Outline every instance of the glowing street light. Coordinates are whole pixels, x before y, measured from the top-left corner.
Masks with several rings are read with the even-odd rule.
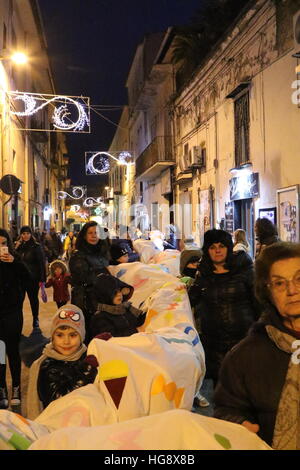
[[[28,57],[25,53],[21,52],[16,52],[11,56],[11,60],[15,63],[19,65],[20,65],[24,64],[28,62]]]
[[[4,56],[0,56],[0,61],[10,60],[11,61],[18,65],[22,65],[28,62],[28,56],[24,53],[20,51],[19,51],[17,52],[16,52],[11,55],[5,54]]]

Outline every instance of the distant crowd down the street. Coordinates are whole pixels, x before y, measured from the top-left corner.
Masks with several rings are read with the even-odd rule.
[[[128,406],[133,419],[178,408],[194,412],[212,406],[217,423],[235,423],[248,431],[230,438],[241,448],[244,437],[253,448],[300,449],[299,432],[299,373],[295,352],[300,336],[300,243],[280,242],[276,226],[266,218],[258,218],[255,224],[256,246],[254,263],[245,230],[239,228],[232,234],[219,228],[205,231],[201,248],[192,235],[181,238],[175,224],[169,224],[166,234],[154,229],[143,233],[140,227],[116,226],[115,232],[92,221],[85,223],[77,234],[71,231],[58,234],[54,227],[41,234],[27,225],[23,226],[13,242],[6,229],[0,229],[0,410],[0,423],[2,427],[16,419],[8,408],[14,411],[21,410],[21,360],[30,368],[26,412],[29,426],[46,425],[48,438],[52,440],[52,431],[67,428],[64,424],[78,407],[77,399],[83,403],[82,420],[92,427],[128,419]],[[52,288],[57,310],[52,320],[50,338],[43,337],[39,321],[39,293],[46,304],[47,298],[46,288]],[[26,292],[31,306],[33,335],[22,337],[23,307]],[[214,394],[211,404],[201,389],[204,378],[213,382]],[[8,390],[5,351],[9,362],[13,390]],[[27,447],[46,448],[43,440],[31,439]],[[0,433],[0,444],[11,446]],[[209,417],[203,417],[202,432]],[[256,441],[251,441],[254,435],[266,442]],[[183,419],[196,419],[190,414]],[[148,410],[140,408],[142,401]]]

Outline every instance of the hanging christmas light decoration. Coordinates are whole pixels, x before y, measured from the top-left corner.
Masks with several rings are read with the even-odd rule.
[[[132,154],[130,152],[126,151],[121,151],[118,157],[118,159],[119,163],[125,165],[131,164],[133,163],[132,158]]]
[[[109,158],[111,158],[121,165],[129,165],[133,163],[132,159],[132,155],[129,151],[115,152],[97,151],[93,152],[89,151],[85,153],[86,171],[86,175],[91,175],[104,174],[109,172],[110,168]]]
[[[104,215],[103,214],[103,209],[99,206],[94,209],[95,215],[100,216]]]
[[[93,198],[94,197],[89,197],[85,199],[83,203],[83,206],[88,207],[93,207],[94,205],[98,205],[102,203],[103,199],[103,197]]]
[[[105,152],[86,152],[86,174],[89,175],[105,174],[109,172],[110,168],[110,164],[108,158],[108,154]],[[89,158],[87,154],[92,154]]]
[[[85,108],[89,111],[89,98],[85,97],[75,97],[79,100],[72,99],[74,97],[64,96],[45,95],[28,93],[11,92],[9,93],[11,100],[11,114],[19,117],[32,116],[41,110],[46,106],[55,102],[64,103],[54,109],[51,119],[55,130],[60,130],[66,132],[90,132],[90,120]],[[24,105],[24,110],[20,111],[12,110],[14,101],[22,101]],[[37,130],[41,131],[46,130],[54,130],[52,129],[37,129],[25,129],[28,130]],[[38,105],[38,101],[42,101],[42,104]],[[84,131],[87,127],[88,131]]]
[[[70,194],[66,191],[59,191],[58,194],[58,199],[64,199],[68,197],[77,200],[75,199],[79,199],[83,198],[86,193],[86,187],[82,186],[74,186],[72,189],[72,194]]]

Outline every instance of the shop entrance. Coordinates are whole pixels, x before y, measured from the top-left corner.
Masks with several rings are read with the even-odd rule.
[[[255,243],[254,234],[254,209],[253,198],[243,199],[234,201],[234,230],[240,228],[246,231],[248,242],[249,240],[251,251],[251,256],[254,257],[254,241]]]

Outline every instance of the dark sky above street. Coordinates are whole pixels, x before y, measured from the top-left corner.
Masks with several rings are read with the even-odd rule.
[[[187,23],[201,4],[201,0],[39,0],[45,28],[52,68],[57,94],[90,96],[92,105],[127,105],[127,97],[125,85],[131,63],[137,46],[146,34],[165,30],[170,26]],[[84,161],[84,151],[107,150],[114,134],[116,127],[91,111],[91,134],[68,135],[68,152],[70,156],[70,174],[73,184],[94,184],[102,180],[95,176],[85,176]],[[117,124],[121,111],[100,111],[103,115]]]

